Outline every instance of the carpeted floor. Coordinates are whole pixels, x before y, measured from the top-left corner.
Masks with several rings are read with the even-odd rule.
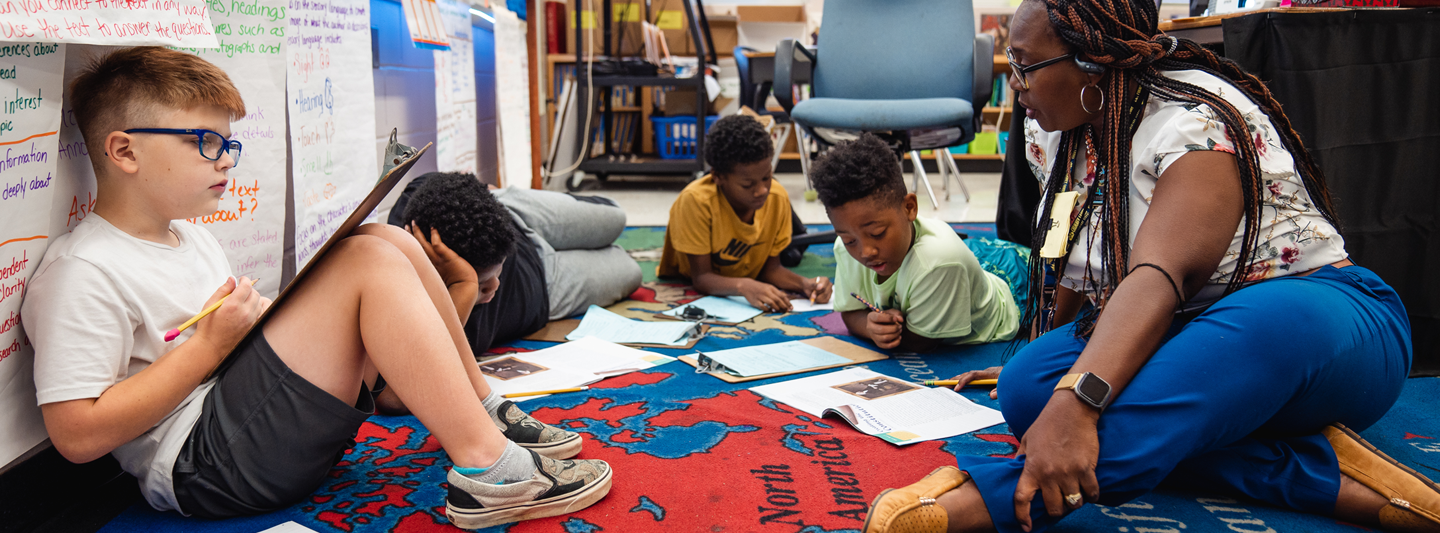
[[[764,382],[732,386],[678,362],[601,382],[586,392],[552,396],[523,403],[537,418],[582,432],[588,439],[581,457],[608,460],[616,471],[613,491],[595,506],[571,515],[498,527],[490,531],[591,533],[600,531],[755,532],[815,533],[859,530],[866,504],[884,488],[908,484],[960,454],[1012,455],[1016,441],[1004,425],[969,434],[900,448],[857,432],[838,420],[818,420],[786,406],[763,399],[744,389]],[[252,518],[216,522],[190,519],[136,505],[111,522],[103,531],[161,533],[177,531],[254,532],[291,520],[318,531],[454,531],[444,518],[446,456],[414,417],[376,417],[363,426],[356,446],[331,473],[332,478],[307,501],[286,510]],[[1262,503],[1187,491],[1182,480],[1171,480],[1164,487],[1121,507],[1087,506],[1065,520],[1055,531],[1141,533],[1355,531],[1365,528],[1275,508]],[[1440,427],[1434,400],[1440,393],[1440,379],[1410,379],[1401,400],[1385,419],[1362,434],[1382,449],[1431,477],[1440,476]],[[716,328],[695,347],[703,351],[845,332],[837,316],[820,313],[765,317],[733,328]],[[866,366],[881,373],[918,380],[948,377],[967,370],[1000,364],[1004,345],[984,345],[919,356],[898,356]],[[644,288],[613,310],[639,317],[698,296],[686,287],[647,278]],[[653,274],[653,260],[644,250],[658,248],[663,228],[631,228],[621,240]],[[798,271],[807,276],[833,274],[834,259],[828,246],[813,246]],[[972,237],[994,237],[992,225],[956,225]],[[506,351],[541,349],[546,343],[520,341]],[[998,408],[983,392],[965,393],[976,402]],[[656,350],[674,357],[689,351]]]

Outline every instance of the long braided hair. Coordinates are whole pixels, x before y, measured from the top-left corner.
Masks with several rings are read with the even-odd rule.
[[[1164,76],[1160,71],[1199,70],[1229,81],[1252,99],[1274,124],[1286,149],[1291,153],[1306,192],[1326,220],[1339,230],[1331,198],[1320,172],[1276,100],[1263,82],[1230,60],[1222,58],[1190,40],[1158,35],[1156,3],[1150,0],[1026,0],[1043,2],[1050,22],[1058,36],[1082,58],[1109,68],[1099,87],[1105,98],[1103,128],[1097,133],[1097,174],[1104,179],[1096,182],[1104,209],[1098,209],[1102,265],[1095,312],[1077,322],[1077,335],[1089,336],[1105,302],[1126,276],[1130,258],[1129,228],[1130,162],[1133,134],[1146,102],[1129,94],[1132,81],[1156,99],[1209,106],[1218,118],[1234,145],[1244,202],[1241,245],[1235,272],[1230,276],[1225,295],[1245,286],[1259,237],[1264,182],[1256,148],[1250,141],[1246,121],[1231,103],[1205,89]],[[1039,250],[1045,241],[1055,197],[1071,174],[1073,159],[1064,155],[1084,146],[1086,125],[1063,133],[1054,165],[1043,195],[1042,216],[1032,231],[1032,249]],[[1043,310],[1042,293],[1045,266],[1038,252],[1031,255],[1031,296],[1023,317],[1021,331],[1028,331]]]

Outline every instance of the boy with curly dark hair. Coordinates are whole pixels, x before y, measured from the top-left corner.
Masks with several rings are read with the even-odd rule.
[[[474,353],[482,353],[499,343],[519,338],[541,329],[549,321],[576,315],[592,305],[607,306],[628,296],[641,285],[640,267],[623,249],[613,243],[625,228],[625,212],[608,199],[525,189],[490,190],[472,174],[432,172],[418,177],[409,183],[393,208],[387,222],[408,229],[424,249],[444,281]],[[376,394],[377,408],[388,414],[402,414],[407,410],[394,393],[388,389]]]
[[[707,133],[705,157],[713,173],[689,184],[672,205],[660,263],[657,269],[660,276],[681,276],[690,278],[697,291],[714,295],[742,295],[753,307],[772,312],[788,312],[791,308],[787,291],[801,293],[820,303],[830,301],[831,285],[827,278],[805,278],[781,266],[780,255],[789,245],[792,234],[792,212],[787,192],[773,179],[771,164],[773,145],[763,126],[751,116],[733,115],[718,120]]]
[[[974,255],[952,228],[942,221],[918,216],[917,197],[906,190],[898,159],[888,146],[873,135],[865,134],[855,141],[841,143],[817,160],[810,177],[838,235],[834,248],[837,265],[835,290],[841,294],[854,293],[882,309],[877,313],[855,298],[838,298],[834,304],[852,334],[869,339],[881,348],[925,352],[943,344],[970,344],[1012,339],[1018,329],[1019,313],[1007,282],[983,269]]]
[[[214,212],[243,147],[230,139],[232,121],[246,114],[243,100],[225,72],[195,55],[156,46],[121,49],[105,56],[78,74],[72,86],[75,115],[96,174],[97,198],[92,213],[48,248],[22,305],[27,336],[33,341],[36,395],[51,442],[69,460],[81,464],[111,453],[136,479],[152,507],[211,519],[264,513],[295,505],[321,485],[374,408],[363,378],[382,370],[453,461],[447,475],[446,514],[455,526],[472,529],[578,511],[609,493],[613,473],[602,460],[562,460],[581,451],[581,436],[537,421],[489,389],[448,305],[441,278],[412,236],[388,225],[366,224],[335,245],[261,327],[251,330],[270,303],[251,287],[249,278],[235,279],[219,243],[205,229],[184,220]],[[173,340],[165,332],[224,298],[218,309]]]

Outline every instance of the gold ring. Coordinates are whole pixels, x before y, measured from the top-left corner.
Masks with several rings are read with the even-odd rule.
[[[1065,496],[1065,499],[1068,504],[1073,507],[1079,505],[1082,500],[1082,495],[1079,493],[1076,493]]]

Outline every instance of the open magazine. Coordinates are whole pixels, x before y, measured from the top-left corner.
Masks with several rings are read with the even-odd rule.
[[[897,445],[905,445],[930,440],[946,438],[1005,423],[1000,411],[975,404],[949,388],[941,387],[930,388],[862,368],[853,368],[831,373],[750,388],[754,392],[819,417],[838,416],[861,432],[878,437]]]

